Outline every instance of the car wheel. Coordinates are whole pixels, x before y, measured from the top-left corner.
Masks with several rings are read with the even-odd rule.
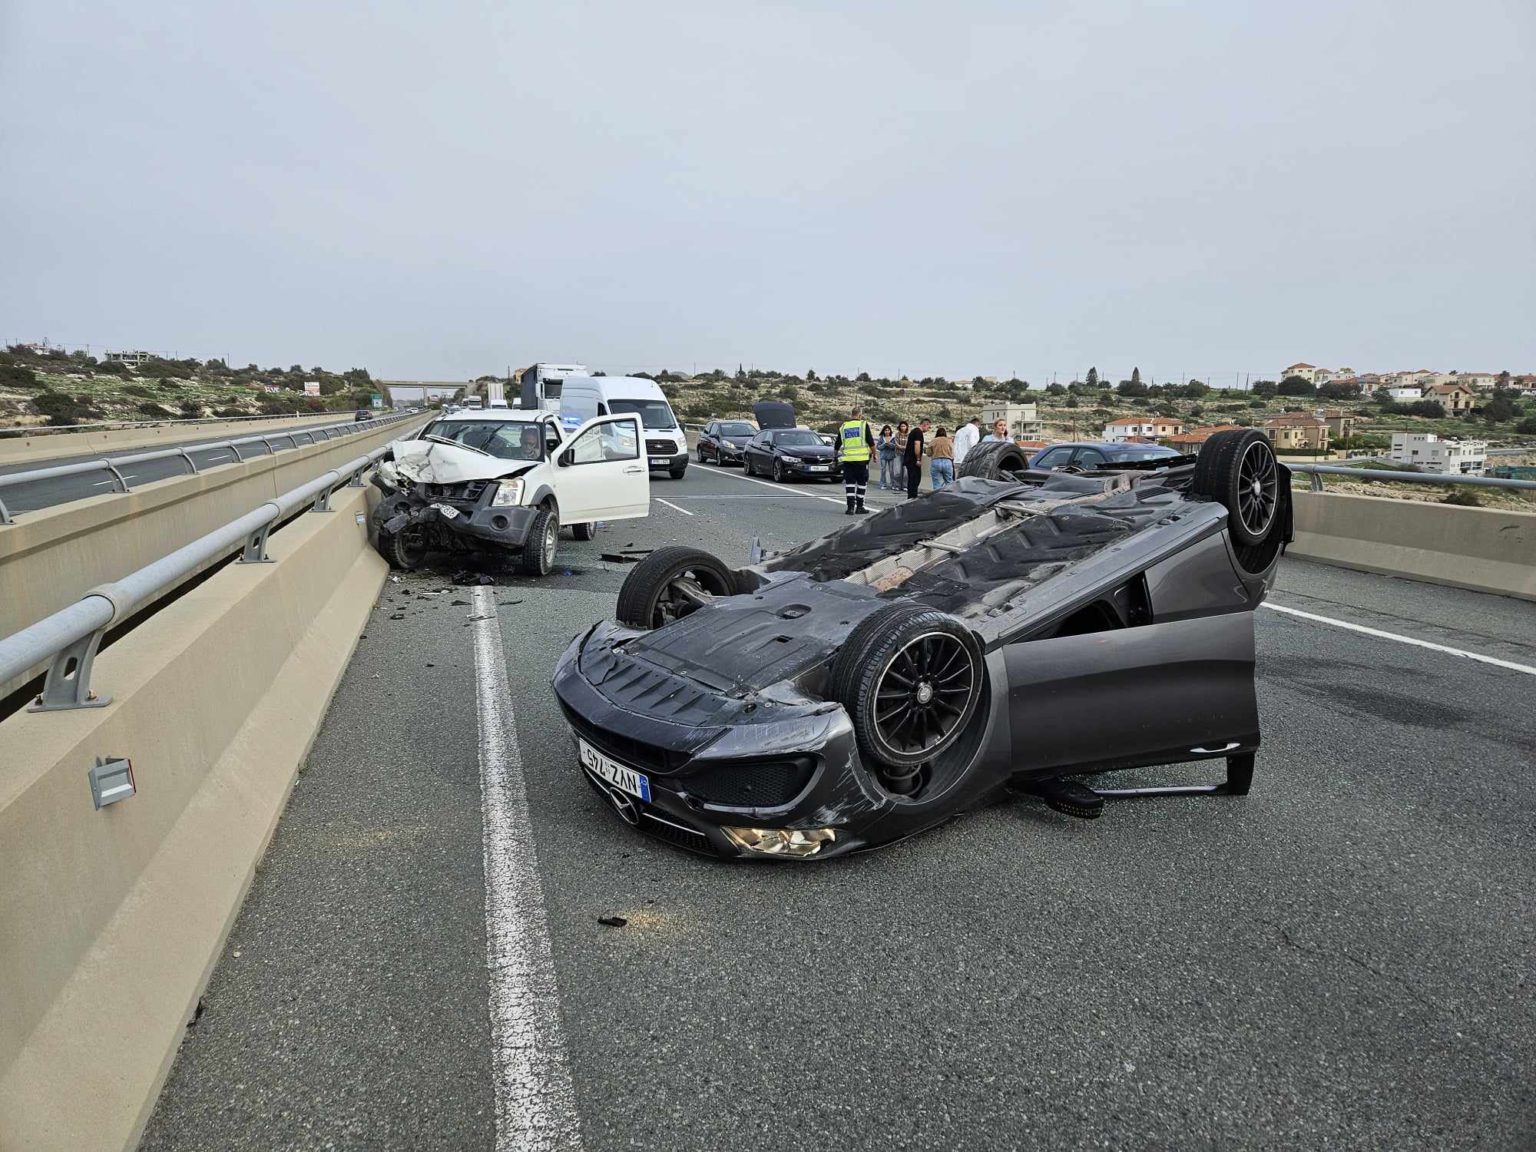
[[[519,560],[519,568],[525,575],[546,576],[552,569],[558,545],[559,521],[555,509],[544,507],[536,514],[530,526]]]
[[[1028,458],[1024,451],[1015,444],[1008,441],[991,441],[977,444],[968,450],[960,465],[956,469],[956,478],[974,476],[990,480],[1010,479],[1009,473],[1028,469]]]
[[[630,627],[649,630],[688,615],[714,598],[734,595],[737,589],[735,575],[721,560],[705,551],[687,546],[670,546],[656,550],[639,562],[626,576],[618,597],[616,615],[618,621]]]
[[[572,525],[573,538],[578,541],[591,541],[595,536],[595,523],[579,523]]]
[[[1267,539],[1275,525],[1280,506],[1280,470],[1268,437],[1254,428],[1215,433],[1202,446],[1196,461],[1191,491],[1221,502],[1228,511],[1229,534],[1239,545],[1259,545]]]
[[[850,714],[862,759],[891,791],[910,796],[920,790],[922,768],[960,740],[976,711],[983,684],[982,651],[972,631],[954,616],[912,604],[896,604],[878,611],[856,626],[832,663],[829,692]]]
[[[380,551],[392,567],[408,571],[418,569],[425,561],[428,550],[426,529],[419,525],[409,526],[399,533],[385,534],[380,541]]]
[[[775,459],[772,466],[772,477],[775,482],[781,483],[785,483],[785,476],[782,461]]]
[[[674,480],[681,480],[685,475],[687,468],[686,460],[683,464],[669,469],[669,476]]]
[[[700,464],[704,464],[706,462],[703,444],[701,442],[697,447],[697,459]]]

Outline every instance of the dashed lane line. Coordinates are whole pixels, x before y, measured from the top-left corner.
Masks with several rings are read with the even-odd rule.
[[[574,1093],[558,1011],[559,1000],[541,884],[494,596],[490,588],[478,587],[471,591],[482,804],[485,904],[497,1152],[580,1152],[582,1145]]]
[[[655,497],[656,501],[683,514],[690,516],[695,516],[695,513],[659,497]]]
[[[1536,667],[1365,626],[1265,601],[1261,606],[1283,614],[1378,638],[1427,649],[1530,675],[1536,675]]]

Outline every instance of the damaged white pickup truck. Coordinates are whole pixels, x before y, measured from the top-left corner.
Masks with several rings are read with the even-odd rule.
[[[416,439],[395,441],[382,459],[372,481],[385,495],[369,516],[369,537],[392,566],[403,569],[419,568],[433,551],[497,553],[515,555],[524,574],[545,575],[553,566],[562,522],[570,525],[577,540],[591,540],[596,522],[645,517],[649,510],[649,477],[639,417],[631,414],[595,417],[566,434],[553,414],[518,410],[463,411],[442,417],[427,426]]]

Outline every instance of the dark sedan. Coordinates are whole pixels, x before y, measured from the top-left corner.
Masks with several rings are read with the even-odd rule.
[[[1029,466],[1034,469],[1080,471],[1089,471],[1110,466],[1123,466],[1149,462],[1164,462],[1181,454],[1173,449],[1157,444],[1134,442],[1076,442],[1057,444],[1043,449],[1030,459]]]
[[[731,464],[742,464],[746,445],[758,433],[758,429],[750,422],[738,420],[716,420],[708,423],[701,434],[697,446],[697,458],[700,463]]]
[[[746,475],[768,475],[780,482],[796,479],[841,479],[841,467],[835,457],[834,448],[827,446],[815,432],[804,428],[774,428],[759,432],[748,444],[744,453]]]

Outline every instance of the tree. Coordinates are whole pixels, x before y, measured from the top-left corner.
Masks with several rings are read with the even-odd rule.
[[[1330,380],[1317,387],[1317,395],[1323,398],[1340,400],[1357,398],[1361,392],[1358,382],[1343,380]]]
[[[1522,420],[1515,428],[1516,432],[1523,435],[1536,435],[1536,416],[1530,416]]]
[[[1074,409],[1079,407],[1079,399],[1075,396],[1069,396],[1065,404],[1065,408]]]
[[[1053,382],[1046,386],[1045,390],[1049,395],[1058,396],[1063,395],[1067,393],[1067,388],[1059,383]]]
[[[1120,381],[1116,388],[1116,392],[1123,397],[1139,397],[1146,396],[1148,391],[1147,386],[1141,383],[1139,377]]]
[[[1254,383],[1251,390],[1254,396],[1261,397],[1273,397],[1277,391],[1277,385],[1274,381],[1262,380]]]
[[[1517,411],[1509,396],[1497,393],[1483,406],[1482,415],[1490,425],[1512,419],[1517,415]]]
[[[805,375],[806,382],[814,382],[818,380],[818,377],[814,369],[808,369]]]
[[[1137,384],[1138,386],[1141,382],[1141,375],[1139,371],[1139,367],[1133,367],[1133,371],[1130,379],[1132,384]]]
[[[35,372],[29,368],[18,365],[7,364],[0,366],[0,387],[23,388],[31,389],[37,386],[38,382]]]
[[[119,361],[107,360],[99,364],[94,370],[95,372],[109,374],[121,377],[126,377],[130,375],[130,371],[127,365]]]
[[[1100,381],[1096,367],[1090,367],[1085,379],[1085,383],[1091,388],[1098,388]]]
[[[861,372],[856,376],[855,381],[859,383],[871,383],[871,376],[866,372]]]
[[[1276,394],[1283,396],[1317,396],[1317,389],[1315,384],[1299,376],[1290,376],[1283,378],[1276,389]]]

